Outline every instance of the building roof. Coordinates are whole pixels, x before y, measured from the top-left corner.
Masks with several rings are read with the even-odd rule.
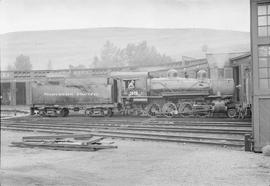
[[[43,78],[51,75],[48,74],[56,74],[51,76],[58,76],[59,74],[63,76],[67,74],[73,73],[76,74],[86,74],[103,75],[107,75],[111,73],[111,72],[128,71],[151,71],[166,70],[172,68],[187,68],[204,64],[208,64],[206,59],[197,59],[195,60],[189,61],[189,64],[185,64],[180,62],[165,63],[153,65],[137,66],[127,66],[119,67],[103,68],[99,68],[77,69],[73,69],[51,70],[42,70],[20,71],[1,71],[1,78],[4,79],[31,78]],[[157,67],[158,68],[153,68],[153,67]]]
[[[148,76],[148,72],[135,72],[129,71],[131,72],[113,72],[111,73],[111,77],[117,78],[121,78],[125,77],[128,78],[135,77]]]
[[[241,55],[231,58],[230,59],[231,65],[234,66],[239,66],[241,64],[245,64],[250,65],[251,61],[251,54],[249,51],[248,53]]]
[[[251,56],[251,54],[249,51],[248,53],[234,57],[229,60],[233,61],[240,60],[244,58],[247,58]]]

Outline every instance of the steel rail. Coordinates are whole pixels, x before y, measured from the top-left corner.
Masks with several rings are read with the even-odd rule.
[[[140,125],[145,126],[176,126],[174,127],[181,126],[204,126],[229,127],[251,127],[251,124],[212,124],[208,124],[190,123],[183,123],[175,124],[169,123],[155,123],[137,122],[131,122],[133,121],[125,122],[108,122],[101,121],[97,122],[91,122],[92,124],[107,125],[105,124],[116,125],[128,125],[135,124],[136,126]],[[34,123],[45,124],[58,124],[56,123],[63,124],[73,124],[75,123],[71,121],[69,122],[60,122],[44,121],[42,120]],[[6,121],[1,123],[8,124],[14,124],[19,123],[21,124],[32,123],[35,121],[23,121],[19,122],[11,121]],[[80,122],[76,121],[77,123],[84,124],[89,124],[89,122]]]
[[[216,128],[205,128],[199,127],[201,128],[187,127],[156,127],[150,126],[152,127],[144,126],[127,125],[125,126],[114,126],[108,125],[102,126],[98,125],[86,124],[87,125],[79,124],[81,125],[72,124],[68,125],[64,124],[56,124],[52,125],[44,124],[34,124],[29,123],[25,124],[22,124],[25,126],[31,126],[29,127],[38,126],[43,126],[47,127],[49,126],[53,127],[58,126],[56,127],[76,128],[90,128],[107,129],[132,130],[137,130],[156,131],[175,132],[183,131],[187,130],[192,131],[199,131],[197,130],[204,132],[226,132],[230,133],[234,132],[239,133],[250,133],[251,131],[251,129],[247,130],[239,129]],[[21,124],[7,124],[10,126],[21,126],[23,125]],[[3,126],[8,126],[6,125],[5,125]]]
[[[229,138],[222,138],[212,137],[196,136],[191,136],[175,135],[167,135],[163,134],[147,133],[140,133],[130,132],[126,132],[114,130],[99,130],[97,131],[107,133],[110,132],[121,134],[129,134],[144,135],[148,135],[161,136],[166,137],[183,138],[196,139],[213,140],[220,140],[235,141],[239,141],[243,142],[243,139]],[[49,128],[53,129],[55,127],[47,127],[45,128]],[[70,128],[71,131],[74,128]],[[23,127],[27,128],[28,127],[22,126]],[[41,128],[43,127],[38,127]],[[76,129],[75,127],[74,129]],[[85,131],[84,129],[83,131]],[[96,131],[98,130],[94,130]]]
[[[151,141],[168,142],[187,143],[203,144],[210,145],[226,146],[239,147],[243,147],[244,145],[245,144],[235,143],[230,143],[213,141],[209,141],[191,140],[176,139],[160,138],[155,137],[140,135],[137,136],[133,135],[129,135],[111,134],[93,132],[88,133],[91,134],[95,136],[109,137],[113,138],[130,139],[134,139]],[[1,129],[3,130],[7,130],[26,131],[32,132],[34,131],[48,133],[55,133],[60,131],[45,130],[41,129],[36,130],[34,129],[8,128],[5,127]],[[68,132],[63,132],[60,134],[73,134],[71,133],[67,131]]]

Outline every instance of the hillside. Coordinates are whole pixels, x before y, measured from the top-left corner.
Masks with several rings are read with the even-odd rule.
[[[54,69],[59,69],[68,68],[69,64],[74,65],[82,64],[88,67],[92,65],[91,64],[95,55],[99,55],[102,47],[107,40],[112,42],[119,47],[124,47],[129,43],[137,43],[146,40],[148,44],[156,47],[158,51],[172,57],[175,60],[181,60],[181,56],[188,56],[196,58],[204,57],[202,50],[203,45],[208,45],[208,52],[227,52],[248,51],[250,37],[248,32],[229,31],[205,29],[155,29],[133,28],[94,28],[92,29],[64,30],[41,31],[18,32],[5,34],[0,36],[1,48],[1,66],[2,70],[6,69],[7,65],[13,63],[16,57],[21,54],[30,56],[31,61],[35,69],[46,69],[48,61],[51,61]]]

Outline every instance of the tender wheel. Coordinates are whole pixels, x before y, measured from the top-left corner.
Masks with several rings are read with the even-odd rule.
[[[39,110],[38,113],[39,116],[44,117],[46,116],[46,114],[45,110]]]
[[[93,114],[93,109],[86,109],[85,111],[85,115],[91,117]]]
[[[111,108],[110,107],[107,111],[107,115],[105,116],[109,117],[112,117],[113,116],[113,112]]]
[[[66,118],[69,114],[69,110],[67,109],[65,109],[65,116]]]
[[[173,103],[169,103],[171,102],[164,104],[162,110],[163,113],[165,113],[165,116],[172,117],[174,115],[178,114],[177,108],[175,104]]]
[[[31,115],[35,116],[39,116],[40,115],[40,111],[38,109],[35,109],[31,110]]]
[[[151,116],[155,116],[159,114],[160,112],[160,106],[158,104],[154,103],[155,104],[151,104],[148,110],[148,114]]]
[[[68,116],[69,112],[69,110],[65,108],[63,108],[60,112],[60,116],[63,117],[64,117]]]
[[[235,118],[237,115],[237,110],[235,108],[231,108],[227,110],[227,116],[230,118]]]

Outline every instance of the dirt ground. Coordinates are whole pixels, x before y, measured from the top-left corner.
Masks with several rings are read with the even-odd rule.
[[[1,131],[1,186],[22,186],[26,185],[37,186],[93,186],[97,185],[106,186],[160,186],[203,185],[212,186],[220,185],[251,186],[270,186],[270,157],[266,157],[259,153],[246,152],[238,150],[204,145],[200,146],[191,144],[164,143],[111,139],[107,139],[107,141],[114,141],[118,148],[102,150],[94,152],[78,152],[37,149],[20,148],[7,146],[13,141],[21,141],[22,136],[38,135],[34,133]]]
[[[1,109],[0,116],[1,119],[6,118],[4,119],[18,117],[29,115],[30,111],[30,110],[29,106],[15,106],[1,105]]]

